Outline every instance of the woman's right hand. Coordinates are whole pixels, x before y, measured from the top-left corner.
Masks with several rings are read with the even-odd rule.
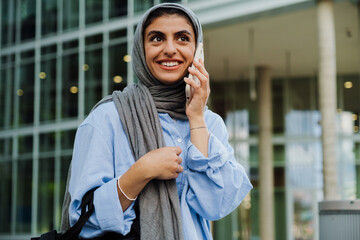
[[[156,149],[149,152],[140,158],[137,162],[141,164],[145,169],[150,176],[148,176],[152,179],[159,179],[164,180],[177,178],[179,174],[183,171],[183,167],[181,166],[182,160],[179,156],[182,151],[181,147],[164,147],[162,148]]]
[[[133,198],[137,197],[149,181],[153,179],[158,179],[165,180],[177,178],[179,174],[183,171],[183,167],[180,165],[182,160],[179,156],[182,151],[180,147],[163,147],[149,152],[143,156],[130,167],[118,180],[118,185],[120,185],[123,192],[125,192],[127,196]],[[123,210],[124,211],[131,205],[132,201],[128,198],[117,187],[118,195],[119,199]]]

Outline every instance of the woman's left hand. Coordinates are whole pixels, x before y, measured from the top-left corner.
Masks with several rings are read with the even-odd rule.
[[[194,79],[186,77],[185,76],[184,81],[188,84],[194,89],[194,93],[190,103],[187,104],[186,109],[186,114],[190,120],[192,118],[203,117],[204,109],[206,105],[210,92],[209,79],[209,75],[205,68],[204,64],[202,60],[198,61],[194,60],[193,63],[196,68],[189,67],[189,73],[190,73],[198,78],[200,82],[200,85],[197,84]]]

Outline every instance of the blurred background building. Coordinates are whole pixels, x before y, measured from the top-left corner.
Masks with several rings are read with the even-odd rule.
[[[54,228],[59,229],[62,203],[68,166],[71,159],[75,130],[98,100],[116,90],[121,90],[128,84],[136,81],[131,64],[131,53],[133,34],[137,22],[144,11],[162,0],[0,0],[0,9],[0,239],[25,239]],[[239,208],[222,220],[213,223],[213,235],[216,240],[229,239],[260,239],[261,225],[259,178],[260,159],[259,146],[259,120],[258,67],[265,68],[270,73],[271,117],[270,159],[273,178],[270,182],[273,201],[269,198],[274,215],[271,227],[277,240],[318,239],[318,202],[324,199],[324,194],[321,114],[319,103],[319,32],[317,10],[321,1],[304,0],[183,0],[178,1],[193,9],[203,23],[206,66],[211,78],[211,96],[208,106],[225,119],[238,161],[246,167],[254,187]],[[336,93],[331,96],[336,99],[335,111],[336,157],[337,193],[340,199],[354,199],[360,196],[360,143],[359,124],[360,102],[360,78],[359,1],[355,0],[328,1],[333,7],[335,32],[336,64]]]

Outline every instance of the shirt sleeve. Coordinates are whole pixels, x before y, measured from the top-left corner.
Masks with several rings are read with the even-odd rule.
[[[188,149],[188,166],[189,170],[187,176],[189,187],[186,197],[186,199],[190,207],[201,216],[209,220],[217,220],[232,212],[241,202],[246,195],[252,188],[252,186],[244,169],[235,159],[234,152],[228,141],[228,135],[226,127],[222,120],[219,116],[215,121],[215,124],[208,124],[210,134],[208,146],[208,157],[206,157],[190,142]]]
[[[101,235],[105,231],[114,231],[126,235],[130,230],[132,222],[135,217],[135,212],[133,208],[133,204],[123,212],[117,192],[117,180],[114,167],[114,154],[111,145],[110,137],[104,137],[104,132],[89,124],[84,124],[79,127],[76,135],[73,154],[71,176],[69,190],[71,197],[71,201],[69,210],[70,222],[71,226],[76,223],[81,213],[81,200],[85,193],[90,190],[97,187],[94,193],[94,204],[95,210],[79,235],[84,238],[89,238]]]

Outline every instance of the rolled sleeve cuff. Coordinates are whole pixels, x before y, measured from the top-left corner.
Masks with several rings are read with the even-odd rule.
[[[120,201],[118,197],[117,186],[117,178],[114,179],[105,184],[101,187],[96,190],[94,194],[94,199],[95,211],[99,225],[102,231],[111,231],[119,233],[125,235],[130,231],[132,223],[136,216],[133,208],[134,202],[123,212]]]
[[[190,169],[196,171],[201,172],[205,172],[209,167],[214,170],[224,165],[228,158],[229,154],[226,149],[223,145],[214,135],[210,133],[208,145],[208,157],[206,157],[190,142],[188,146],[188,155],[189,161],[188,165]]]

